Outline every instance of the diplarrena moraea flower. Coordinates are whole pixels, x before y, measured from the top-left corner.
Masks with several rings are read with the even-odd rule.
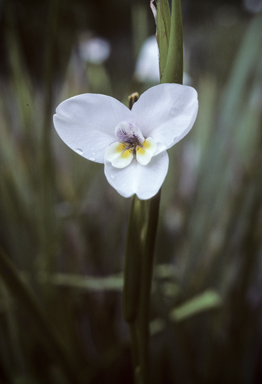
[[[72,97],[62,102],[57,108],[54,117],[54,126],[61,139],[73,150],[89,160],[104,164],[105,175],[110,185],[122,196],[129,197],[135,194],[143,201],[152,197],[159,191],[167,173],[169,161],[167,150],[183,138],[191,129],[196,119],[198,108],[197,91],[192,87],[176,84],[162,84],[153,87],[144,92],[130,110],[117,100],[109,96],[97,94],[84,94]]]

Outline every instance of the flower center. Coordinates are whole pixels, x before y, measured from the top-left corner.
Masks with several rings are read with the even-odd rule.
[[[117,168],[123,168],[127,166],[135,159],[142,165],[147,165],[150,161],[154,154],[156,150],[157,144],[153,138],[149,137],[145,139],[142,134],[139,128],[133,124],[125,121],[118,124],[115,130],[116,137],[120,141],[116,141],[109,145],[106,150],[105,157],[106,160],[112,163],[113,166]]]

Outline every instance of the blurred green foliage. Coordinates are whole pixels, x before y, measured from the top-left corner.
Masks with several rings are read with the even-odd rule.
[[[64,146],[52,128],[52,115],[58,102],[78,93],[95,92],[110,94],[127,103],[127,95],[133,91],[142,92],[148,85],[138,84],[130,76],[142,37],[148,34],[153,23],[144,8],[133,8],[133,46],[114,48],[107,64],[80,63],[70,55],[74,38],[70,35],[67,47],[61,48],[63,61],[59,67],[56,63],[57,47],[68,35],[61,35],[61,4],[53,2],[48,14],[49,29],[42,60],[42,82],[34,81],[12,13],[4,13],[5,42],[9,76],[1,77],[0,96],[0,276],[0,382],[20,384],[41,383],[132,383],[128,331],[121,314],[122,270],[129,202],[117,194],[106,182],[101,165],[88,162]],[[210,26],[210,22],[194,29],[193,25],[185,25],[185,48],[189,50],[187,69],[199,94],[200,107],[196,124],[189,136],[169,152],[170,162],[169,174],[163,186],[152,298],[151,331],[152,384],[173,383],[260,383],[262,379],[261,235],[262,65],[262,18],[259,14],[249,20],[238,18],[229,27]],[[122,59],[130,59],[131,66],[125,72]],[[146,27],[137,32],[136,18]]]

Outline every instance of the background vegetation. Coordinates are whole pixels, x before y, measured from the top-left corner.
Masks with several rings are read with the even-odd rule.
[[[155,32],[154,21],[147,2],[115,1],[8,1],[0,3],[1,54],[0,75],[0,371],[0,382],[6,384],[133,383],[127,325],[122,321],[121,308],[122,275],[126,228],[130,201],[121,197],[107,184],[101,165],[89,162],[66,147],[57,136],[52,126],[52,116],[59,102],[76,94],[90,92],[109,94],[126,103],[128,95],[134,91],[141,92],[154,84],[140,82],[134,77],[136,59],[143,40]],[[168,176],[163,186],[152,297],[151,332],[152,384],[169,383],[260,383],[262,379],[262,280],[261,276],[262,214],[262,15],[248,10],[261,8],[259,1],[198,2],[182,0],[184,22],[185,68],[199,94],[200,107],[197,121],[192,131],[184,140],[169,151],[170,165]],[[79,54],[79,37],[99,36],[107,39],[111,47],[110,57],[103,63],[97,64],[83,60]]]

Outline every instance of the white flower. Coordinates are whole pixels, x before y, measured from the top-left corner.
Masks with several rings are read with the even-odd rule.
[[[73,97],[61,103],[57,108],[54,117],[54,124],[57,132],[63,141],[73,150],[88,159],[105,165],[105,175],[109,183],[124,197],[129,197],[135,194],[142,200],[149,199],[158,192],[166,176],[168,168],[168,157],[167,150],[184,137],[192,127],[196,118],[198,107],[197,92],[192,87],[175,84],[161,84],[151,88],[141,95],[139,99],[133,106],[131,110],[112,97],[96,94],[84,94]]]
[[[257,13],[261,11],[262,9],[262,1],[260,0],[243,0],[244,4],[244,7],[249,11],[253,13]]]
[[[79,46],[79,54],[83,61],[89,62],[95,64],[101,64],[109,57],[111,48],[110,49],[110,45],[108,41],[102,38],[95,37],[91,38],[87,38],[83,37],[84,38],[80,39]]]
[[[146,39],[142,46],[137,60],[135,72],[135,76],[139,81],[147,83],[159,83],[160,79],[159,70],[159,54],[158,47],[155,35],[153,35]]]

